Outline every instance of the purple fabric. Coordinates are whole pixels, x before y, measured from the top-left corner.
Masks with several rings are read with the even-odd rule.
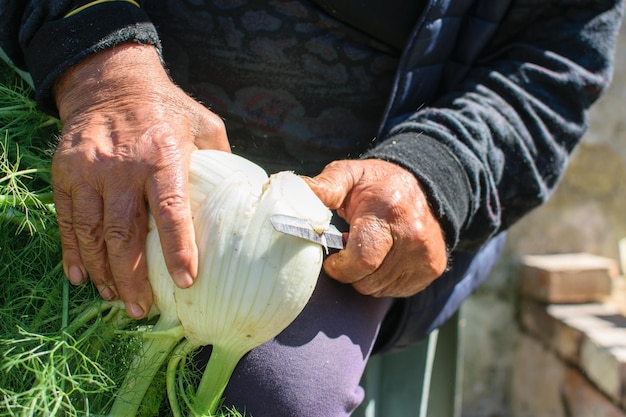
[[[392,304],[392,299],[366,297],[356,292],[351,286],[342,284],[322,275],[307,307],[289,327],[273,340],[253,350],[241,360],[231,379],[224,395],[225,405],[232,406],[252,417],[348,417],[364,399],[364,392],[359,383],[383,319]],[[208,354],[208,349],[203,354],[205,361]]]

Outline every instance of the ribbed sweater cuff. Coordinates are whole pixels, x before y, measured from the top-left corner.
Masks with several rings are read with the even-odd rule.
[[[414,133],[401,133],[388,138],[378,146],[363,155],[363,158],[374,158],[393,162],[411,171],[417,178],[429,198],[429,202],[443,229],[449,250],[454,249],[458,242],[460,232],[468,217],[471,210],[471,189],[465,172],[459,160],[444,146],[435,140],[422,134]]]
[[[112,2],[95,5],[69,17],[48,21],[36,33],[24,51],[26,63],[35,84],[37,102],[40,109],[50,114],[56,115],[57,111],[52,92],[54,82],[66,70],[92,54],[124,42],[134,42],[161,47],[156,30],[145,13],[138,6],[125,2]]]

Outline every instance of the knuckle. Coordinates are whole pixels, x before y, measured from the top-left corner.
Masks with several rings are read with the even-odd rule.
[[[205,123],[207,124],[207,128],[211,131],[217,133],[225,132],[226,130],[225,124],[223,120],[214,113],[210,112],[212,113],[208,113],[207,118],[206,116]]]
[[[201,149],[217,149],[225,151],[229,151],[228,138],[224,121],[214,113],[206,111],[206,109],[203,109],[200,122],[194,125],[194,131],[195,145]]]
[[[115,280],[115,284],[118,289],[123,293],[125,293],[130,289],[135,288],[138,281],[128,276],[123,276],[118,275]]]
[[[72,226],[65,226],[68,227],[73,227],[74,230],[77,237],[80,241],[82,246],[90,248],[95,248],[100,246],[102,241],[101,237],[102,235],[100,222],[92,222],[87,220],[75,219]]]
[[[380,266],[381,262],[378,258],[368,257],[360,257],[358,264],[358,269],[363,273],[370,274],[376,271]]]
[[[371,296],[377,296],[381,291],[380,287],[377,281],[374,280],[374,277],[369,277],[358,281],[352,284],[355,290],[356,290],[361,294]]]
[[[158,160],[171,160],[176,161],[179,159],[177,156],[180,143],[175,130],[172,126],[165,122],[161,121],[156,121],[153,125],[146,129],[140,140],[140,143],[134,145],[133,151],[137,152],[135,148],[139,148],[139,152],[144,152],[143,148],[147,148],[142,158],[146,158],[146,155],[151,155]]]
[[[134,242],[134,236],[135,234],[130,227],[116,224],[110,224],[106,226],[104,234],[105,240],[110,253],[113,256],[120,253],[126,253],[132,246]]]
[[[433,273],[434,276],[437,277],[441,276],[444,272],[446,272],[448,265],[448,261],[446,256],[443,256],[433,262],[431,269]]]
[[[324,169],[325,170],[331,171],[335,170],[340,171],[344,171],[345,168],[347,163],[345,160],[332,160],[334,161],[329,162]]]
[[[189,247],[181,246],[176,246],[171,248],[169,247],[164,250],[164,256],[166,256],[168,260],[168,271],[172,274],[179,269],[186,266],[187,264],[192,258],[195,253],[193,249]]]
[[[75,231],[74,228],[74,224],[71,219],[70,216],[66,215],[64,210],[60,211],[57,207],[57,225],[61,234],[61,238],[68,236],[74,235]]]
[[[352,284],[355,289],[358,292],[363,295],[370,296],[375,296],[377,293],[376,289],[373,287],[364,283],[364,280],[361,280]]]
[[[159,218],[166,221],[173,222],[178,219],[184,217],[185,210],[188,206],[186,199],[181,195],[170,195],[160,200],[155,208],[156,212],[155,211],[154,215]]]

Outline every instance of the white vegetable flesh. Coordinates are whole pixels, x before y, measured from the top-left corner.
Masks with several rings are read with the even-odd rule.
[[[148,263],[155,304],[171,326],[180,321],[187,341],[194,346],[213,345],[213,352],[191,408],[193,415],[209,415],[214,412],[235,365],[246,352],[276,336],[294,320],[307,303],[314,289],[323,262],[323,249],[321,245],[278,232],[272,226],[269,219],[274,214],[290,215],[306,219],[319,232],[329,227],[331,213],[315,195],[302,178],[291,172],[280,172],[269,177],[260,167],[241,157],[218,151],[197,151],[192,154],[189,179],[192,211],[199,256],[198,276],[191,288],[183,289],[174,286],[165,267],[156,230],[152,229],[148,236]]]

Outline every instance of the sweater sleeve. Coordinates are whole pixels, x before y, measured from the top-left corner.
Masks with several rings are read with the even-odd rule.
[[[444,91],[436,101],[414,113],[398,117],[381,142],[364,156],[393,161],[412,171],[427,190],[432,206],[439,217],[450,248],[472,250],[548,199],[566,168],[568,157],[586,130],[588,109],[607,87],[611,78],[615,45],[622,17],[622,1],[589,1],[573,0],[540,2],[516,0],[490,42],[464,78]]]
[[[28,1],[0,0],[0,46],[17,66],[30,72],[35,85],[37,103],[42,111],[55,115],[57,111],[51,91],[55,81],[63,72],[83,59],[99,51],[124,42],[135,42],[160,46],[156,30],[147,16],[136,3],[122,0],[101,2],[90,2],[83,0],[32,0]],[[79,11],[76,10],[85,4],[89,6]]]

